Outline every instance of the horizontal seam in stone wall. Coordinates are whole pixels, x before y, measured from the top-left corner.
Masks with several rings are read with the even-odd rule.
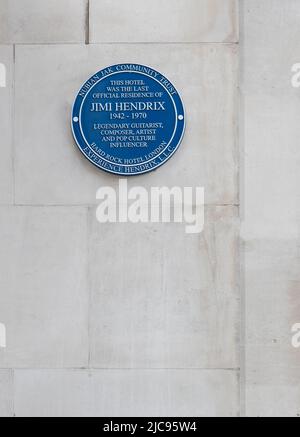
[[[98,367],[1,367],[0,370],[25,371],[87,371],[122,371],[126,370],[131,371],[217,371],[240,372],[240,367],[236,368],[232,368],[204,367],[195,367],[167,368],[144,368],[136,367],[132,368],[124,367],[116,367],[112,368],[102,367],[104,368]]]
[[[84,204],[53,204],[24,204],[20,203],[8,204],[0,204],[0,208],[3,207],[56,207],[74,207],[92,208],[98,205],[97,201],[94,202],[96,203]],[[204,206],[205,207],[209,208],[214,207],[234,207],[239,208],[240,206],[239,204],[233,203],[218,204],[216,203],[205,203]],[[196,204],[192,204],[192,208],[196,206]]]
[[[65,45],[76,46],[89,46],[89,45],[93,46],[114,45],[218,45],[231,46],[235,46],[239,45],[239,42],[212,42],[214,41],[208,42],[200,42],[202,41],[196,42],[168,42],[170,41],[162,42],[154,41],[152,42],[89,42],[87,45],[83,42],[23,42],[1,43],[0,41],[0,46],[3,45],[13,46],[11,45],[22,46],[61,46]]]

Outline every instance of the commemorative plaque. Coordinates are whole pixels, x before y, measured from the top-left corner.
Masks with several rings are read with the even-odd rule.
[[[183,104],[177,91],[170,81],[160,73],[149,67],[137,64],[118,64],[106,68],[98,72],[86,81],[79,91],[72,110],[72,129],[77,145],[86,158],[99,168],[112,173],[126,176],[142,174],[154,170],[166,162],[176,151],[183,136],[185,125],[185,116]]]

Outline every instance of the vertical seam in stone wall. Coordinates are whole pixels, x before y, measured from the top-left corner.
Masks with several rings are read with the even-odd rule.
[[[86,278],[87,278],[86,282],[88,297],[87,323],[88,335],[88,355],[87,366],[89,370],[91,366],[91,316],[92,294],[92,289],[90,275],[89,258],[90,260],[90,246],[91,222],[91,217],[92,207],[87,207],[87,214],[86,221],[87,225],[86,238]]]
[[[15,406],[15,371],[14,369],[10,369],[11,373],[12,383],[12,415],[14,417],[16,417]]]
[[[242,248],[240,235],[242,220],[242,209],[241,204],[242,190],[241,181],[242,175],[240,163],[242,159],[241,146],[240,138],[242,133],[242,129],[240,129],[241,111],[241,86],[240,88],[241,80],[241,52],[240,43],[238,44],[237,61],[237,71],[236,110],[236,126],[235,130],[236,140],[236,145],[235,150],[237,162],[237,175],[236,179],[238,200],[238,230],[237,253],[237,271],[238,279],[237,277],[240,301],[239,308],[239,364],[240,368],[239,373],[239,417],[245,417],[245,392],[244,388],[245,374],[244,337],[244,297],[243,288],[244,278],[242,266],[243,246]],[[239,21],[239,14],[238,16],[238,23]],[[240,10],[238,9],[238,15]]]
[[[89,44],[90,40],[90,29],[89,31],[90,23],[90,0],[87,0],[86,7],[85,24],[85,44]]]
[[[239,27],[239,4],[235,1],[235,11],[234,11],[236,19],[236,35],[238,40],[237,45],[236,75],[235,78],[236,82],[235,93],[235,116],[234,149],[236,170],[235,181],[237,189],[237,209],[238,213],[237,226],[237,244],[236,242],[237,252],[236,268],[237,276],[237,284],[239,299],[238,330],[239,333],[238,338],[238,344],[237,349],[239,357],[238,388],[239,391],[238,396],[238,417],[244,417],[244,389],[243,391],[244,372],[243,365],[244,367],[243,348],[243,321],[242,310],[243,302],[242,289],[241,258],[240,233],[241,219],[241,212],[240,199],[241,201],[240,180],[241,175],[240,172],[240,131],[239,127],[240,105],[240,60]]]
[[[15,166],[15,87],[16,83],[15,79],[16,69],[16,46],[17,45],[13,44],[13,56],[12,71],[12,75],[11,82],[12,80],[11,89],[11,154],[12,176],[12,202],[14,206],[16,202],[16,192],[15,187],[16,183]]]
[[[239,63],[239,105],[238,118],[239,140],[239,200],[240,206],[239,210],[240,220],[240,252],[239,256],[240,262],[240,267],[239,271],[240,279],[240,295],[241,299],[240,310],[240,320],[241,324],[240,331],[240,365],[241,369],[240,380],[240,404],[241,416],[246,417],[246,301],[245,278],[245,247],[242,234],[245,217],[245,207],[244,203],[245,195],[245,155],[244,149],[245,145],[244,136],[244,119],[245,115],[244,110],[244,103],[242,86],[243,76],[243,46],[241,36],[241,30],[244,29],[244,20],[245,6],[243,0],[239,0],[239,18],[240,40]]]

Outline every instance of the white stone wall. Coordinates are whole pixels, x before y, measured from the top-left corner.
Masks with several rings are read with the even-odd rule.
[[[213,415],[239,415],[239,308],[238,267],[238,180],[237,125],[238,21],[236,1],[231,0],[170,0],[162,1],[48,0],[1,0],[1,59],[8,67],[8,87],[1,91],[1,113],[5,128],[1,141],[2,158],[1,163],[1,236],[0,263],[1,267],[0,320],[7,328],[7,347],[0,350],[1,384],[0,410],[2,415]],[[100,225],[95,218],[96,190],[103,185],[117,186],[119,178],[97,170],[84,159],[74,145],[69,123],[71,106],[79,86],[94,72],[109,65],[123,62],[133,62],[150,65],[170,78],[180,91],[187,110],[188,125],[183,143],[176,155],[163,167],[153,173],[130,179],[129,186],[204,186],[206,191],[206,221],[204,234],[186,235],[183,224],[138,224]]]
[[[6,348],[0,347],[0,416],[190,416],[295,415],[299,414],[299,352],[291,347],[291,325],[299,321],[299,211],[297,91],[290,84],[290,70],[293,63],[300,62],[298,37],[300,2],[295,0],[48,0],[0,0],[0,61],[6,68],[6,87],[0,87],[1,152],[0,171],[0,321],[6,328]],[[187,129],[182,145],[169,162],[154,172],[128,179],[129,186],[203,186],[205,190],[205,224],[204,233],[189,235],[184,232],[184,224],[101,224],[96,221],[96,191],[101,185],[117,187],[119,178],[96,169],[76,149],[70,128],[71,106],[80,85],[93,73],[110,64],[132,62],[149,65],[167,76],[181,93],[187,112]],[[239,238],[240,217],[242,221],[242,245]],[[241,105],[237,102],[239,85],[241,89]]]
[[[246,369],[246,411],[249,416],[300,416],[300,348],[292,348],[292,326],[300,321],[300,269],[299,246],[300,193],[299,174],[300,152],[299,144],[300,136],[299,109],[300,88],[292,88],[292,66],[300,61],[299,27],[300,13],[300,2],[296,0],[244,0],[241,4],[241,72],[242,102],[241,145],[243,156],[241,174],[242,187],[241,198],[243,199],[241,213],[244,222],[242,232],[245,244],[243,262],[245,291],[246,349],[245,363]]]

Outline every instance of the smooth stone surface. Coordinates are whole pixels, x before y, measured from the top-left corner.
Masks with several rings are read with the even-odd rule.
[[[287,95],[292,96],[298,91],[291,87],[291,69],[292,65],[299,62],[300,51],[299,44],[299,35],[300,5],[298,0],[290,0],[286,1],[276,0],[240,0],[240,7],[242,15],[241,34],[242,87],[245,92],[251,94],[275,95],[279,98]]]
[[[1,207],[0,222],[0,235],[1,239],[0,258],[1,271],[0,280],[0,321],[6,325],[7,347],[0,350],[0,367],[74,367],[87,365],[88,353],[88,340],[87,336],[88,324],[88,297],[86,271],[86,227],[87,219],[85,210],[77,207],[71,208],[55,207],[51,208],[39,207]]]
[[[0,417],[12,417],[13,415],[13,370],[0,370]]]
[[[80,86],[94,72],[109,65],[128,61],[128,46],[106,44],[99,46],[26,46],[16,48],[16,163],[16,203],[24,204],[96,204],[95,192],[100,186],[107,185],[114,186],[118,185],[118,178],[97,169],[83,157],[75,145],[70,126],[71,107]],[[182,145],[173,157],[162,167],[154,172],[129,179],[129,185],[156,186],[204,186],[206,203],[213,204],[237,204],[237,177],[238,167],[236,130],[237,100],[237,46],[228,44],[196,45],[173,45],[171,51],[169,45],[131,45],[131,61],[151,66],[167,76],[174,83],[181,95],[187,111],[187,128]]]
[[[46,5],[44,1],[36,0],[0,0],[0,43],[18,43],[22,44],[27,43],[85,43],[85,31],[87,8],[87,0],[48,0]]]
[[[90,0],[90,42],[102,42],[234,42],[238,41],[238,32],[237,15],[238,2],[234,0],[154,0],[150,2],[146,0],[100,0]]]
[[[241,194],[243,226],[242,234],[245,246],[244,267],[245,277],[246,327],[245,337],[246,395],[245,400],[247,416],[295,416],[300,414],[300,351],[292,347],[292,326],[300,321],[299,294],[300,290],[299,257],[299,234],[300,202],[299,165],[300,153],[296,138],[300,136],[299,123],[299,90],[291,86],[291,67],[300,60],[299,34],[300,3],[296,0],[285,2],[278,0],[248,0],[241,2],[243,21],[241,28],[241,48],[243,115],[244,124],[242,137],[244,150],[244,190]]]
[[[245,223],[243,226],[243,235],[246,240],[259,238],[272,240],[298,238],[299,234],[300,200],[299,168],[300,150],[297,140],[300,136],[300,126],[298,113],[300,90],[294,90],[294,95],[289,96],[289,89],[287,84],[287,96],[274,96],[253,94],[249,95],[245,94],[244,102],[245,120],[244,130],[245,140],[245,170],[244,175],[245,193],[243,199]]]
[[[92,299],[90,325],[91,345],[91,366],[106,368],[195,368],[199,367],[212,368],[236,368],[239,364],[238,340],[239,336],[238,265],[238,210],[233,207],[208,207],[206,213],[204,233],[187,235],[183,224],[101,224],[96,221],[94,209],[90,218],[92,230],[89,241],[90,253],[89,274],[92,290]]]
[[[12,162],[12,103],[13,83],[12,79],[13,73],[13,46],[8,46],[0,45],[0,53],[1,85],[7,85],[4,87],[0,86],[0,109],[1,131],[1,137],[0,146],[1,150],[0,169],[0,205],[13,203],[13,185]],[[5,79],[3,76],[5,73]]]
[[[15,406],[16,416],[35,417],[87,416],[104,417],[149,417],[211,416],[215,417],[226,416],[238,416],[238,374],[234,371],[186,370],[57,370],[16,370],[15,375]]]
[[[246,318],[247,322],[246,337],[247,344],[246,377],[246,399],[247,415],[264,417],[273,416],[297,416],[300,412],[299,392],[300,388],[300,349],[292,347],[292,336],[291,329],[294,324],[299,322],[300,307],[299,303],[300,281],[299,258],[299,244],[292,240],[277,240],[265,240],[251,241],[246,244],[246,283],[247,299]]]
[[[299,321],[299,303],[300,281],[299,258],[299,248],[294,240],[253,240],[246,243],[246,269],[247,287],[249,291],[247,298],[247,318],[248,322],[247,331],[247,341],[251,344],[266,344],[266,346],[273,346],[278,349],[283,348],[286,359],[290,355],[293,360],[293,368],[296,363],[295,351],[291,346],[291,327]]]
[[[298,353],[298,366],[294,369],[288,364],[287,366],[281,365],[277,365],[275,360],[271,363],[273,358],[271,353],[268,357],[267,362],[258,362],[259,366],[254,371],[253,367],[248,374],[247,397],[247,417],[266,417],[270,418],[287,417],[300,417],[299,396],[300,387],[299,378],[300,374],[299,359],[299,350]],[[267,352],[264,348],[258,347],[249,349],[250,356],[257,356],[266,357]]]
[[[298,0],[283,2],[279,0],[253,1],[241,1],[244,20],[241,32],[241,72],[244,114],[243,140],[245,145],[244,182],[245,189],[244,198],[247,238],[255,237],[268,238],[284,238],[297,237],[299,233],[300,199],[299,169],[300,151],[297,140],[300,136],[299,111],[299,103],[300,89],[293,88],[291,84],[292,75],[291,70],[292,65],[300,61],[300,53],[298,38],[300,11],[300,5]]]

